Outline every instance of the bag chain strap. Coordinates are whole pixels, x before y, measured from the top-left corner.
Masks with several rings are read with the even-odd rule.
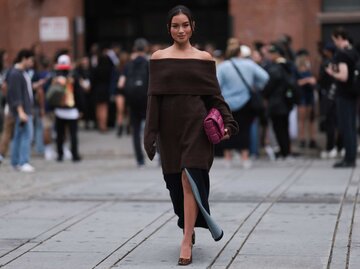
[[[232,60],[230,60],[230,61],[238,74],[245,85],[247,89],[248,90],[250,95],[251,95],[252,91],[252,89],[245,79],[240,71]]]

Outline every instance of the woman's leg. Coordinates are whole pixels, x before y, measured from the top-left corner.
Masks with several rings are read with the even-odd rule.
[[[11,142],[15,128],[15,120],[16,118],[9,113],[7,114],[5,114],[5,116],[3,126],[3,132],[1,136],[0,145],[0,156],[1,154],[4,158],[7,155],[10,142]]]
[[[105,132],[107,129],[107,112],[108,108],[106,103],[98,103],[96,107],[97,117],[98,123],[98,127],[100,131]]]
[[[307,112],[306,110],[308,122],[308,129],[310,140],[311,141],[315,141],[316,139],[316,134],[315,117],[315,109],[314,105],[309,105],[311,106],[307,106]]]
[[[224,151],[224,159],[228,161],[231,161],[232,157],[232,154],[231,150],[227,149],[225,150]]]
[[[119,128],[119,132],[121,128],[121,132],[123,127],[123,122],[125,106],[125,99],[123,95],[117,95],[115,101],[116,101],[117,115],[117,127]]]
[[[241,131],[239,131],[239,138],[238,145],[240,149],[241,153],[242,163],[245,168],[249,168],[250,167],[249,156],[250,143],[251,139],[250,138],[251,126],[254,121],[254,116],[249,111],[245,109],[246,110],[241,110],[241,113],[239,113],[239,126],[241,129]],[[257,136],[256,139],[258,139]]]
[[[186,259],[190,258],[191,254],[192,242],[192,236],[194,229],[195,224],[198,214],[198,207],[196,202],[192,191],[191,186],[184,170],[182,173],[182,182],[184,198],[184,230],[183,239],[181,245],[180,258],[184,258]]]
[[[306,111],[306,107],[302,105],[298,107],[298,114],[299,132],[299,140],[300,142],[305,141],[305,127]]]

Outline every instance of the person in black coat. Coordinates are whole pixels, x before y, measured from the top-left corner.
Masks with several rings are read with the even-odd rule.
[[[283,51],[280,46],[272,43],[268,51],[271,62],[267,69],[270,78],[263,91],[264,98],[267,100],[268,106],[268,113],[272,123],[277,142],[278,142],[280,149],[278,156],[285,158],[290,155],[291,150],[290,149],[289,120],[289,114],[292,108],[292,105],[288,103],[285,97],[286,85],[287,84],[286,77],[291,76],[291,66],[283,56]]]
[[[351,92],[353,76],[357,61],[359,60],[359,55],[350,42],[350,38],[346,30],[342,28],[336,28],[332,34],[332,39],[335,45],[338,49],[334,57],[334,63],[329,65],[326,69],[327,74],[334,78],[337,87],[336,96],[336,103],[338,123],[338,128],[343,140],[345,151],[344,159],[334,164],[333,168],[352,168],[356,166],[357,150],[356,116],[357,116],[356,110],[358,97],[355,94]]]
[[[104,48],[102,54],[98,60],[98,64],[94,70],[93,70],[91,83],[92,85],[92,89],[96,106],[96,115],[98,127],[101,132],[107,131],[108,106],[110,99],[110,92],[111,82],[114,66],[114,65],[110,58],[107,54],[108,48]]]

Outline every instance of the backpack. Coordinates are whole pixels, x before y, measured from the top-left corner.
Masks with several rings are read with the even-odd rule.
[[[293,110],[292,109],[295,105],[299,104],[300,96],[300,90],[295,77],[287,72],[282,66],[283,74],[283,97],[287,105],[289,110]]]
[[[141,61],[133,61],[129,63],[128,67],[128,71],[126,75],[126,80],[124,89],[124,93],[127,101],[131,107],[141,108],[146,110],[147,95],[148,87],[148,80],[149,76],[148,65],[148,60],[143,60]]]
[[[50,107],[58,107],[62,105],[64,99],[65,93],[65,87],[57,83],[53,83],[49,88],[46,94],[46,101]]]

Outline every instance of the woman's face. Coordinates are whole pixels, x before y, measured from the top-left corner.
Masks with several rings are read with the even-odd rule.
[[[192,35],[192,30],[190,22],[188,18],[185,14],[178,14],[172,18],[170,28],[170,33],[174,41],[182,44],[188,42],[190,38]]]

